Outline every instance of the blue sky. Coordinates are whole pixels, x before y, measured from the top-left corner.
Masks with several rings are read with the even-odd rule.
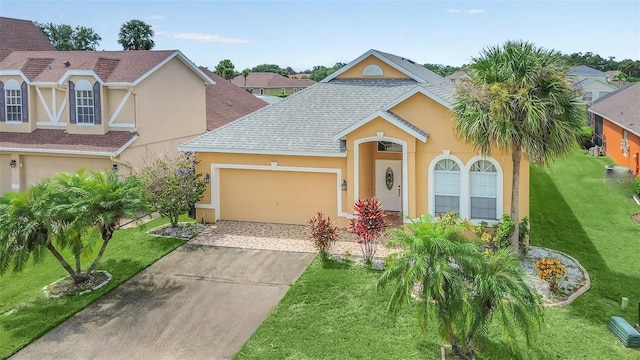
[[[151,24],[155,32],[156,49],[178,49],[197,64],[213,68],[222,59],[229,58],[238,70],[264,63],[273,63],[300,71],[319,65],[331,66],[337,62],[348,62],[372,48],[402,56],[420,63],[435,63],[458,66],[468,62],[486,46],[501,44],[507,40],[520,39],[567,53],[591,51],[604,57],[613,56],[619,61],[628,58],[640,60],[640,0],[602,1],[519,1],[298,1],[175,1],[24,1],[0,0],[0,16],[92,27],[102,38],[98,50],[120,50],[116,36],[123,22],[136,18]]]

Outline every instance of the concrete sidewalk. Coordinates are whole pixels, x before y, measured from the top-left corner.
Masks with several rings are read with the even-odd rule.
[[[12,359],[229,359],[236,353],[277,304],[289,288],[314,258],[316,254],[189,245],[184,245],[40,338],[14,355]]]

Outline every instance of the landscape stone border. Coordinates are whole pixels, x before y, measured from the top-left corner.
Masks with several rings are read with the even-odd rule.
[[[549,303],[545,303],[544,306],[554,307],[557,306],[564,306],[569,304],[590,289],[590,277],[588,273],[578,260],[567,254],[557,250],[546,248],[542,248],[551,253],[556,253],[574,262],[582,272],[584,276],[584,284],[576,291],[566,299],[558,302]]]
[[[157,231],[171,226],[170,222],[169,224],[160,225],[160,226],[154,228],[147,231],[146,234],[150,236],[157,237],[167,238],[180,239],[187,241],[192,239],[199,235],[204,229],[205,228],[201,229],[199,233],[193,234],[190,238],[186,238],[177,236],[171,236],[165,235],[155,234],[152,232]],[[183,224],[194,224],[198,227],[199,223],[189,222],[178,222],[178,225]],[[206,226],[210,226],[212,225],[208,225]]]
[[[112,275],[108,272],[104,270],[96,270],[95,272],[102,273],[106,275],[107,279],[101,283],[95,286],[88,290],[83,291],[76,294],[74,296],[82,295],[99,289],[103,287],[111,281]],[[55,295],[51,295],[48,291],[49,287],[53,286],[71,277],[68,275],[46,286],[42,290],[48,298],[58,298],[64,296],[68,296],[65,294]]]

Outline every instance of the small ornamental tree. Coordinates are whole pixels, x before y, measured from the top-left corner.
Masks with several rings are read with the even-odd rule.
[[[153,210],[170,219],[171,227],[177,227],[179,216],[200,200],[207,186],[201,174],[195,171],[195,163],[193,153],[166,153],[147,159],[143,167],[135,171],[143,184],[145,197]]]
[[[382,205],[376,197],[368,199],[359,199],[354,205],[354,213],[357,217],[354,219],[350,220],[350,232],[357,236],[356,240],[361,246],[365,260],[370,263],[377,250],[377,240],[387,228],[386,220]]]
[[[332,245],[338,240],[337,227],[330,217],[324,218],[323,212],[319,212],[308,220],[309,226],[310,236],[313,242],[314,246],[318,250],[323,261],[328,258],[328,252]]]

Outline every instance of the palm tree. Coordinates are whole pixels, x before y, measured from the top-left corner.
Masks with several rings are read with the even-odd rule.
[[[456,119],[455,128],[459,136],[485,155],[490,155],[493,149],[504,153],[511,152],[513,170],[510,218],[517,224],[511,240],[512,251],[517,252],[519,248],[519,183],[521,158],[523,153],[533,162],[545,165],[555,158],[567,154],[575,145],[584,117],[584,112],[576,100],[577,94],[567,79],[568,67],[558,52],[537,47],[528,42],[508,41],[501,47],[490,47],[483,50],[479,58],[474,58],[470,67],[470,76],[456,86],[453,110]]]
[[[451,344],[455,355],[461,358],[473,358],[475,351],[480,350],[487,341],[487,330],[494,319],[510,338],[519,330],[524,331],[527,341],[542,321],[542,310],[540,297],[523,282],[524,274],[516,255],[501,249],[494,255],[485,254],[472,242],[464,238],[469,235],[466,226],[458,221],[435,221],[431,216],[423,216],[418,220],[408,225],[405,229],[397,229],[389,245],[401,244],[404,249],[402,253],[391,255],[386,270],[377,283],[380,290],[392,285],[392,293],[388,309],[391,314],[396,314],[400,307],[415,297],[419,300],[417,306],[419,326],[425,333],[429,319],[435,319],[439,334],[443,341]]]
[[[123,24],[120,29],[118,43],[122,46],[124,50],[151,50],[155,45],[153,40],[154,32],[149,24],[147,24],[140,20],[134,19]]]
[[[77,284],[87,280],[100,260],[121,219],[125,217],[135,217],[146,208],[139,181],[134,177],[129,177],[121,181],[115,172],[85,174],[81,171],[75,174],[61,173],[51,179],[46,179],[21,193],[9,193],[0,199],[0,275],[11,269],[15,272],[21,271],[32,256],[35,262],[41,260],[46,250],[50,251]],[[98,229],[102,241],[102,245],[95,259],[85,272],[81,270],[81,255],[87,252],[93,245],[91,228]],[[75,270],[60,253],[64,249],[70,249],[75,259]]]
[[[244,87],[243,87],[246,91],[246,87],[247,77],[249,74],[249,69],[245,69],[242,71],[242,75],[244,78]]]

